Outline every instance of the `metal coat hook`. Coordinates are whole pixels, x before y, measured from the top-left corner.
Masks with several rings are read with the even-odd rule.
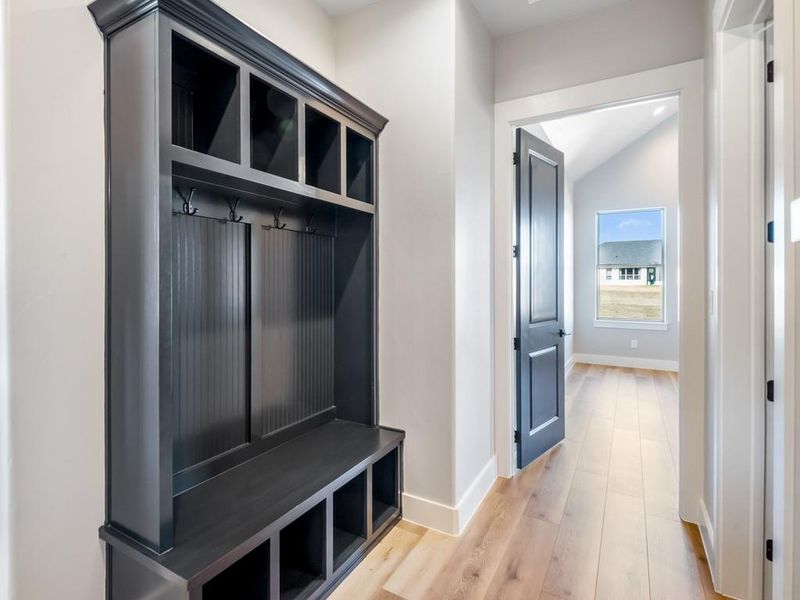
[[[281,223],[280,219],[284,209],[285,208],[281,207],[273,211],[274,219],[274,229],[283,229],[286,227],[286,223]]]
[[[237,209],[241,199],[237,197],[233,203],[229,198],[227,202],[230,209],[229,216],[229,220],[233,222],[238,223],[243,220],[243,216],[237,215]]]
[[[307,218],[306,223],[306,227],[305,229],[306,233],[314,234],[318,232],[318,228],[312,226],[314,220],[316,216],[313,212]]]
[[[190,216],[195,215],[198,211],[198,209],[192,205],[192,199],[195,193],[196,188],[191,188],[188,198],[184,197],[179,188],[175,188],[178,195],[183,202],[182,211],[185,214]]]

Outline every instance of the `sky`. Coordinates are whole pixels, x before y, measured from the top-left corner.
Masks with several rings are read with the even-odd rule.
[[[655,210],[631,211],[598,214],[598,243],[613,241],[653,240],[662,238],[662,212],[659,208]]]

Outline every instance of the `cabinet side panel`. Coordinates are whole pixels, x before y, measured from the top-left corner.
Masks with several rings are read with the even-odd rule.
[[[108,584],[109,598],[115,600],[190,600],[189,592],[177,585],[164,579],[138,562],[109,546],[107,550],[108,572],[109,580]]]
[[[109,177],[108,254],[108,396],[107,413],[108,491],[108,520],[154,548],[160,550],[164,503],[161,473],[163,456],[160,429],[159,372],[159,197],[157,79],[157,15],[153,14],[114,34],[109,40],[107,76]]]
[[[376,424],[375,396],[374,323],[373,218],[369,215],[358,214],[342,210],[337,218],[337,230],[335,260],[334,310],[335,314],[335,394],[338,418],[371,425]]]

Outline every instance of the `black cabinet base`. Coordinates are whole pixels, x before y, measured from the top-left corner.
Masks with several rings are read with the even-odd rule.
[[[238,600],[310,600],[326,596],[384,534],[401,518],[401,468],[403,432],[335,420],[316,428],[176,497],[176,547],[159,555],[112,525],[101,527],[100,537],[107,542],[108,596],[111,600],[217,600],[234,597]]]

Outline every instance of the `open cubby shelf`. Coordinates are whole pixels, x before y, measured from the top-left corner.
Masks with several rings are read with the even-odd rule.
[[[265,542],[209,581],[202,586],[202,600],[229,600],[234,597],[238,600],[270,600],[270,580],[269,576],[270,552],[270,542]]]
[[[299,119],[300,103],[298,98],[264,78],[250,74],[248,78],[250,122],[249,127],[249,165],[241,162],[242,151],[240,136],[240,96],[242,88],[239,68],[179,34],[172,34],[172,143],[176,146],[226,161],[337,196],[369,204],[374,203],[374,141],[349,127],[343,127],[340,121],[310,106],[302,105],[305,113],[304,122]],[[305,137],[305,183],[299,184],[300,135]],[[343,190],[341,164],[346,162],[346,182]],[[344,157],[342,151],[341,134],[345,131]]]
[[[366,504],[366,488],[367,472],[362,472],[335,492],[333,496],[333,567],[336,571],[354,552],[366,542],[368,535]]]
[[[347,196],[354,199],[369,203],[373,203],[373,142],[366,137],[348,128],[346,140],[347,170]]]
[[[282,530],[280,534],[280,600],[293,600],[306,597],[323,583],[326,569],[325,559],[325,506],[324,502],[313,507]]]
[[[377,529],[399,511],[400,504],[399,493],[398,451],[395,449],[372,465],[372,471],[373,478],[372,485],[372,504],[373,528]]]
[[[306,183],[314,187],[336,193],[341,193],[341,126],[339,122],[307,105],[305,117],[306,139]]]
[[[205,49],[191,42],[177,33],[173,33],[172,40],[172,143],[206,154],[231,161],[240,161],[240,148],[239,69]]]
[[[251,75],[250,82],[251,166],[256,169],[293,180],[298,180],[298,103],[296,98],[265,82]]]
[[[404,433],[378,426],[376,320],[377,200],[375,184],[377,138],[387,120],[207,0],[154,0],[97,0],[88,6],[105,35],[108,160],[106,395],[107,513],[99,534],[107,543],[108,599],[131,600],[159,597],[174,600],[312,600],[324,596],[401,516],[400,479]]]

